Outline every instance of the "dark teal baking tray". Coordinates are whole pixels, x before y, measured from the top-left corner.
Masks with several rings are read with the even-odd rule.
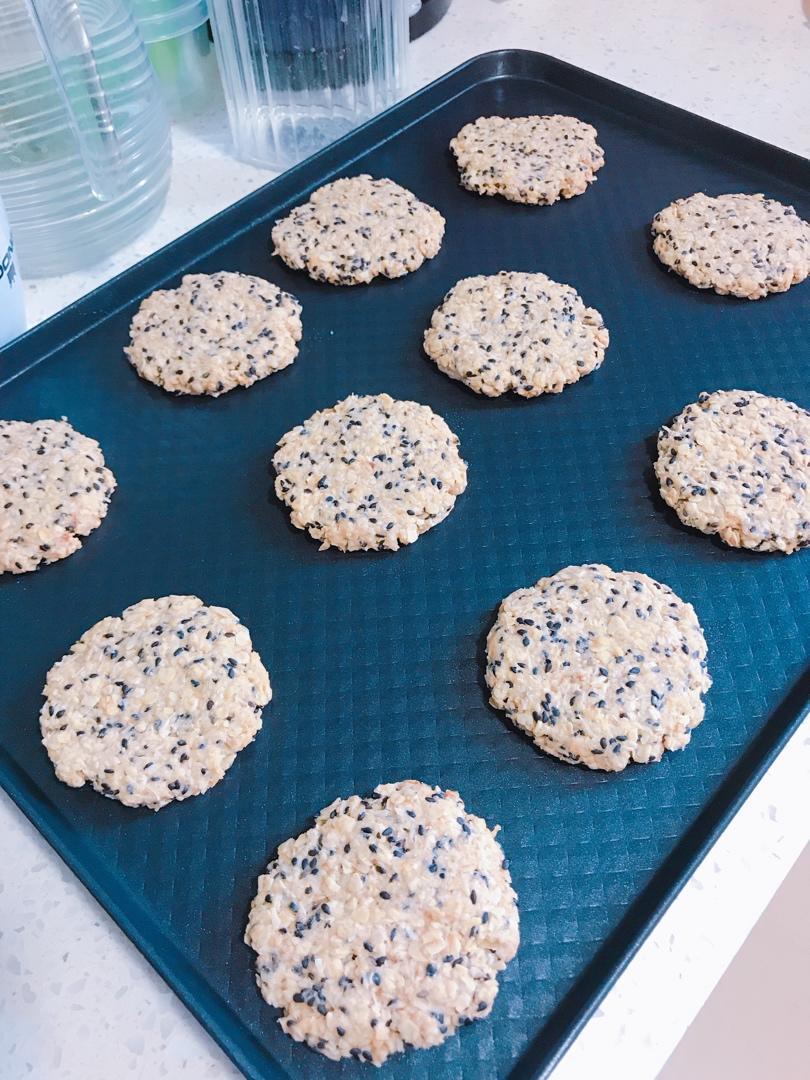
[[[435,1076],[455,1080],[538,1076],[549,1070],[806,711],[810,692],[810,551],[788,557],[733,551],[681,526],[656,494],[651,467],[656,429],[703,389],[753,388],[810,406],[810,283],[755,304],[697,291],[661,269],[649,248],[648,225],[658,208],[693,191],[764,191],[810,216],[810,163],[542,55],[512,50],[478,57],[250,196],[39,327],[0,354],[0,415],[11,418],[62,417],[99,440],[120,484],[105,522],[70,559],[0,583],[0,782],[249,1078],[323,1079],[371,1075],[363,1064],[329,1062],[283,1035],[254,985],[252,955],[241,939],[255,880],[280,840],[299,832],[331,799],[410,776],[460,790],[471,810],[499,823],[520,901],[522,940],[489,1020],[466,1028],[438,1049],[399,1056],[383,1069],[390,1078]],[[275,694],[260,735],[213,792],[152,815],[58,784],[38,739],[39,694],[48,668],[94,621],[140,598],[189,592],[239,613],[271,673]],[[614,776],[593,773],[544,756],[489,708],[483,680],[483,639],[503,595],[569,563],[597,561],[650,573],[694,604],[706,631],[713,684],[704,721],[686,751]],[[429,403],[459,433],[470,485],[446,522],[396,554],[321,554],[272,495],[268,464],[276,441],[289,427],[351,392],[381,392]],[[438,372],[421,354],[421,332],[446,289],[461,276],[504,269],[540,270],[574,286],[605,316],[612,340],[603,369],[562,393],[530,402],[482,399]],[[258,273],[299,295],[304,307],[304,339],[296,364],[249,389],[214,400],[175,399],[138,379],[121,354],[139,298],[190,270]],[[394,178],[440,209],[448,220],[440,256],[404,279],[351,289],[318,285],[269,256],[271,222],[325,180],[362,171]],[[462,191],[446,144],[463,123],[481,115],[556,112],[571,112],[596,125],[608,162],[586,195],[548,208],[531,208]]]

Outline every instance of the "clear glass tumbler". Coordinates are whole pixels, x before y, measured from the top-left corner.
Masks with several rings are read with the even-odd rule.
[[[393,103],[402,94],[407,50],[409,0],[209,0],[215,43],[236,152],[244,160],[277,169],[285,169]]]

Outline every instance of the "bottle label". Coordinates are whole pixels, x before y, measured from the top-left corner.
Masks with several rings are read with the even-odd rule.
[[[14,261],[14,244],[13,237],[9,237],[7,248],[0,262],[0,282],[6,281],[9,288],[13,288],[17,279],[17,272],[16,265]]]
[[[26,325],[22,284],[15,259],[15,246],[1,202],[0,204],[0,347],[24,332]]]

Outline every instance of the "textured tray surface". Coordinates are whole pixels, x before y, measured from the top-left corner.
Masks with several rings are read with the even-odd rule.
[[[241,940],[255,879],[280,841],[306,827],[315,812],[334,798],[410,776],[459,790],[471,811],[499,823],[520,901],[522,940],[489,1021],[474,1024],[436,1050],[400,1056],[385,1067],[391,1077],[528,1075],[549,1062],[631,952],[731,806],[803,712],[810,649],[810,551],[787,558],[732,551],[681,526],[654,491],[651,463],[656,429],[703,389],[754,388],[810,406],[810,284],[761,302],[745,302],[696,291],[660,267],[648,248],[648,223],[657,209],[691,191],[762,190],[810,216],[810,168],[736,136],[622,90],[614,109],[609,84],[532,54],[502,54],[477,60],[117,280],[4,352],[0,376],[52,352],[46,360],[0,389],[0,417],[29,419],[63,416],[100,442],[119,483],[107,520],[69,560],[0,584],[0,780],[250,1076],[359,1077],[363,1065],[330,1063],[283,1036],[254,986],[252,954]],[[142,598],[185,591],[237,611],[271,673],[274,693],[261,734],[212,793],[151,815],[59,784],[39,743],[39,697],[47,669],[96,620]],[[652,574],[695,605],[706,632],[714,687],[689,749],[614,777],[567,766],[541,754],[487,705],[483,676],[484,638],[503,595],[565,565],[596,560]],[[446,522],[395,555],[320,553],[272,495],[268,465],[275,443],[290,426],[347,394],[381,391],[430,404],[460,436],[470,484]],[[482,399],[444,376],[420,353],[421,332],[446,289],[462,276],[504,269],[541,270],[575,288],[604,315],[612,340],[603,369],[563,393],[531,402]],[[120,353],[138,297],[187,270],[260,273],[303,301],[304,337],[297,363],[254,387],[213,400],[175,399],[138,379]],[[279,213],[336,172],[389,175],[443,211],[449,224],[442,253],[411,277],[350,290],[319,285],[268,257],[269,226]],[[608,163],[586,195],[550,208],[529,208],[467,194],[459,186],[446,143],[463,123],[485,113],[571,112],[597,125]]]

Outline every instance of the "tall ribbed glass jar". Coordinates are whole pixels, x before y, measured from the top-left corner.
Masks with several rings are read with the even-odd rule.
[[[288,167],[392,104],[403,93],[408,36],[408,0],[209,0],[215,43],[236,152],[244,160],[277,169]]]

